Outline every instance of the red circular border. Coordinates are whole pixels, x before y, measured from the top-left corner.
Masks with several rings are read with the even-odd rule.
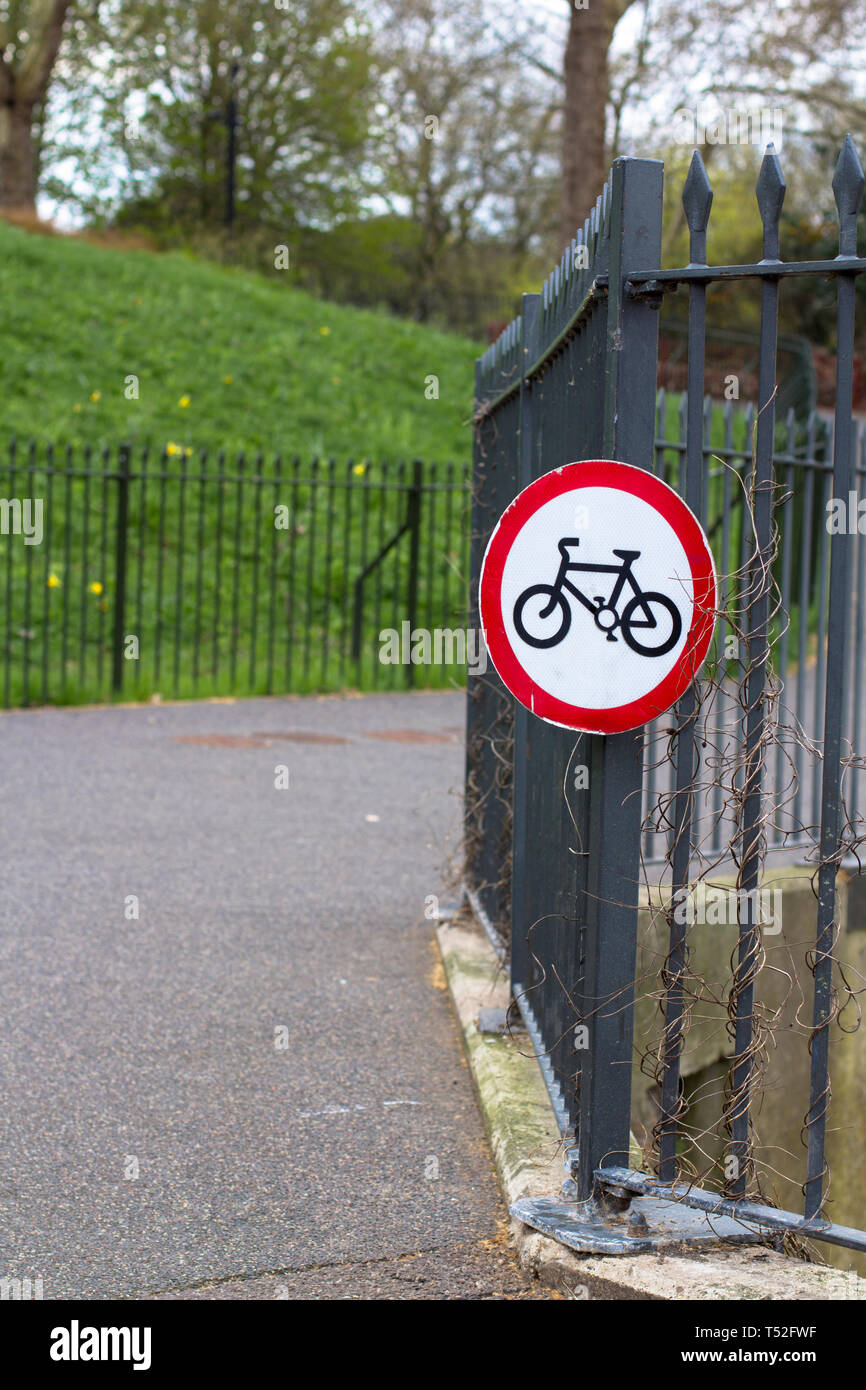
[[[480,620],[487,649],[495,668],[506,686],[522,704],[547,722],[592,733],[608,734],[628,731],[645,724],[674,704],[691,684],[705,660],[714,631],[717,588],[714,563],[707,539],[696,517],[672,488],[646,470],[612,460],[587,460],[566,465],[536,479],[513,500],[497,524],[486,549],[479,582]],[[690,564],[694,598],[692,624],[679,661],[656,687],[638,700],[607,709],[584,708],[558,699],[536,684],[521,665],[507,637],[501,611],[501,585],[506,559],[520,530],[540,507],[563,493],[591,486],[613,487],[633,494],[655,508],[676,531]]]

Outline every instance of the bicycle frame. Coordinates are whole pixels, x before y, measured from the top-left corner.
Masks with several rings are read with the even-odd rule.
[[[568,580],[566,576],[570,572],[605,573],[617,574],[619,578],[615,584],[609,600],[604,606],[616,610],[626,581],[630,584],[636,596],[640,596],[642,592],[631,571],[631,566],[640,553],[632,551],[612,552],[622,556],[622,563],[618,565],[594,564],[572,561],[566,552],[565,547],[570,544],[576,544],[577,540],[565,538],[558,545],[562,557],[558,573],[553,587],[558,593],[564,589],[572,594],[595,616],[600,609],[576,585]],[[648,612],[647,616],[653,625],[652,615]]]

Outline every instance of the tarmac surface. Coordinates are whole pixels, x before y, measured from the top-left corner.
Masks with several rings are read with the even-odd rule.
[[[44,1298],[498,1299],[551,1297],[522,1276],[507,1245],[505,1214],[425,911],[430,895],[449,896],[444,871],[458,841],[462,763],[462,695],[447,692],[23,711],[0,715],[0,1016],[0,1278],[41,1278]]]

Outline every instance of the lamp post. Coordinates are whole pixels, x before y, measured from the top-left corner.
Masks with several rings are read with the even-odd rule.
[[[236,81],[240,65],[235,61],[231,66],[230,75],[229,97],[225,108],[208,114],[206,119],[223,121],[227,129],[225,225],[228,238],[232,238],[235,209],[235,181],[238,120],[236,94]]]

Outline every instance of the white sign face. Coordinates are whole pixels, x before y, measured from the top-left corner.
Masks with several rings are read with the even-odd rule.
[[[612,733],[640,726],[670,706],[690,684],[706,656],[714,626],[716,583],[710,548],[699,523],[674,491],[648,472],[611,461],[596,460],[573,464],[539,478],[517,497],[500,520],[485,553],[480,586],[481,621],[490,656],[502,680],[527,707],[548,721],[593,732]]]

